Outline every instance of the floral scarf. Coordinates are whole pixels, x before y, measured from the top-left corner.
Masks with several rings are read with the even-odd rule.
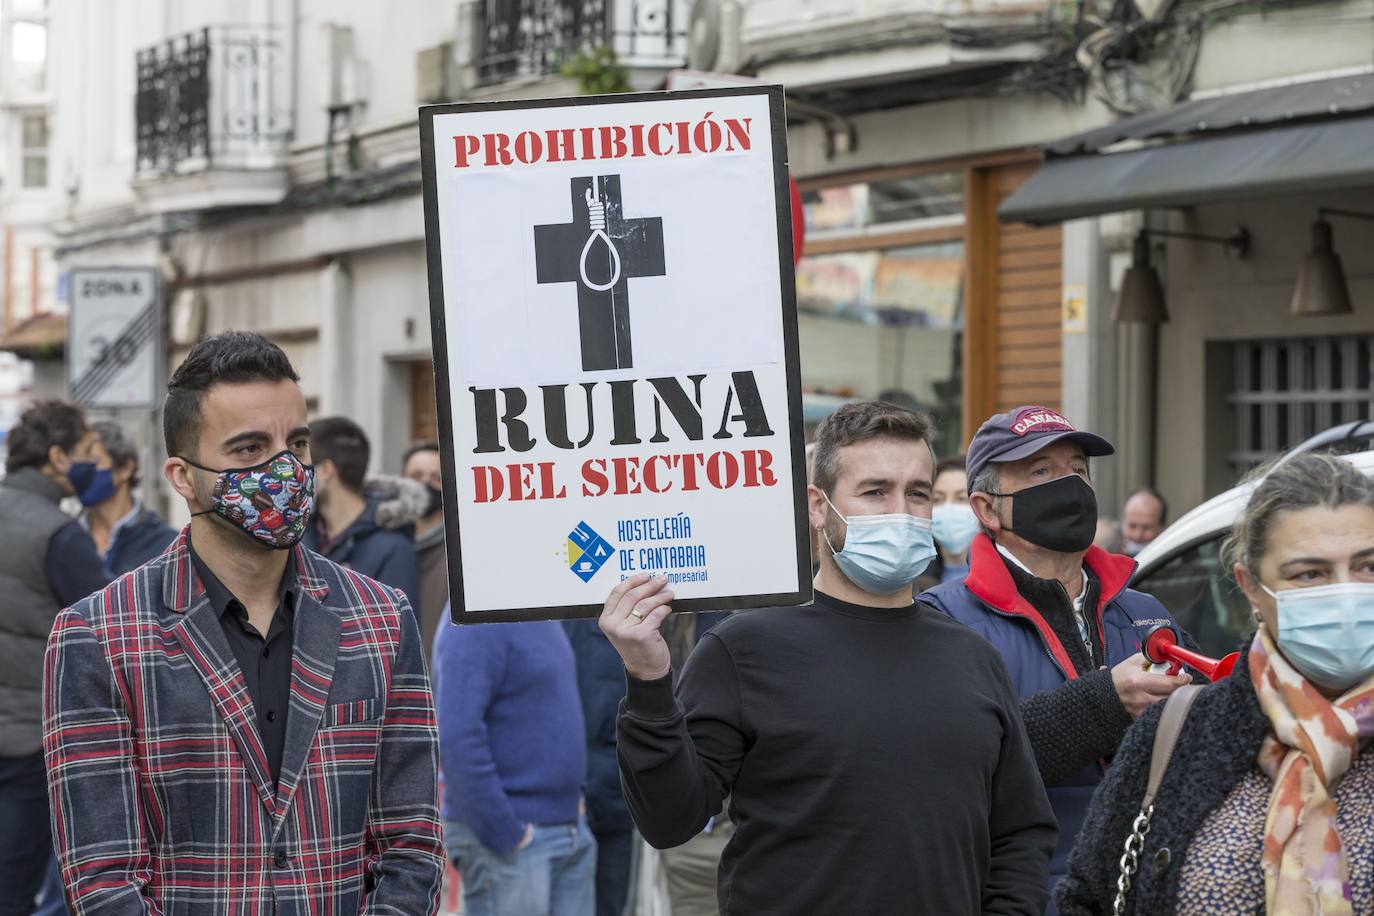
[[[1362,740],[1374,736],[1374,677],[1334,700],[1327,699],[1282,656],[1268,632],[1261,626],[1249,654],[1249,664],[1259,703],[1273,729],[1260,746],[1258,764],[1274,783],[1266,820],[1262,861],[1266,888],[1266,913],[1272,916],[1351,916],[1352,910],[1346,854],[1336,827],[1336,806],[1330,791],[1355,761]]]

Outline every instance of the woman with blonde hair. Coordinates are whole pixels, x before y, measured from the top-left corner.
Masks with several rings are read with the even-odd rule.
[[[1343,458],[1304,454],[1276,466],[1260,479],[1233,533],[1230,546],[1237,580],[1254,609],[1259,628],[1231,676],[1198,692],[1184,716],[1171,757],[1155,734],[1172,730],[1161,724],[1162,703],[1140,718],[1127,736],[1093,802],[1057,895],[1062,916],[1117,913],[1144,916],[1262,913],[1272,916],[1356,916],[1374,914],[1374,724],[1374,483]],[[1151,803],[1142,808],[1154,753],[1168,757]]]

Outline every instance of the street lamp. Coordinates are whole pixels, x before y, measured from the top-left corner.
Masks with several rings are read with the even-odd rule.
[[[1317,220],[1312,223],[1312,248],[1302,262],[1290,307],[1290,315],[1297,317],[1345,314],[1351,313],[1353,309],[1345,274],[1339,256],[1334,252],[1331,226],[1325,217],[1329,215],[1357,219],[1374,220],[1374,214],[1331,208],[1319,208]]]
[[[1250,239],[1248,231],[1241,226],[1230,236],[1216,236],[1142,228],[1134,239],[1132,265],[1124,274],[1113,314],[1117,321],[1155,325],[1167,322],[1169,317],[1162,285],[1157,272],[1150,262],[1150,237],[1174,238],[1223,244],[1240,259],[1248,254]]]
[[[1134,239],[1132,264],[1123,277],[1115,307],[1114,315],[1115,321],[1150,324],[1161,324],[1167,322],[1169,318],[1162,285],[1157,272],[1150,262],[1149,240],[1143,229]]]

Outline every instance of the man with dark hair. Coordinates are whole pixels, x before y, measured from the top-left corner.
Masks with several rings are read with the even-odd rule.
[[[404,455],[402,467],[404,477],[425,487],[427,502],[425,510],[416,523],[415,550],[419,576],[419,608],[422,633],[430,646],[437,628],[443,620],[444,609],[448,602],[448,570],[443,511],[441,462],[437,443],[429,441],[415,444]]]
[[[1127,587],[1135,568],[1132,560],[1091,546],[1097,531],[1097,507],[1089,473],[1089,458],[1114,454],[1113,445],[1094,433],[1078,430],[1059,412],[1040,406],[1025,406],[987,419],[974,436],[967,453],[968,497],[982,529],[969,548],[970,571],[962,581],[944,582],[919,596],[925,601],[981,634],[997,649],[1009,670],[1035,757],[1059,825],[1059,841],[1051,866],[1052,883],[1063,877],[1069,853],[1103,769],[1102,760],[1112,757],[1134,718],[1190,679],[1153,674],[1139,649],[1151,627],[1174,621],[1156,599]]]
[[[1167,525],[1167,504],[1161,494],[1150,487],[1143,487],[1132,493],[1123,504],[1121,527],[1124,553],[1133,557],[1157,537]]]
[[[140,483],[139,452],[123,428],[115,422],[101,421],[91,425],[97,436],[98,471],[103,485],[98,491],[81,497],[86,508],[82,518],[113,574],[122,575],[159,555],[176,538],[176,531],[169,526],[134,493]]]
[[[311,423],[311,446],[316,464],[317,515],[306,535],[306,545],[333,561],[402,591],[410,600],[412,608],[418,605],[420,590],[414,538],[414,523],[428,498],[422,489],[408,481],[391,478],[377,481],[376,489],[368,485],[367,476],[371,446],[361,426],[344,417],[327,417]]]
[[[419,633],[404,595],[299,546],[315,506],[310,435],[296,373],[280,349],[257,334],[226,333],[199,342],[172,376],[165,405],[166,479],[191,512],[192,522],[164,554],[59,615],[49,642],[44,675],[44,737],[57,850],[68,904],[73,913],[368,913],[435,914],[443,865],[436,787],[437,735]]]
[[[930,523],[933,461],[926,418],[904,408],[871,402],[845,405],[817,429],[813,483],[808,487],[810,523],[821,535],[822,554],[814,605],[736,613],[705,634],[691,654],[674,693],[669,648],[659,632],[673,597],[662,579],[639,574],[615,587],[599,621],[627,667],[627,695],[619,720],[619,764],[627,803],[643,836],[659,849],[680,844],[697,835],[728,794],[735,831],[720,862],[718,895],[722,916],[840,914],[1041,914],[1048,894],[1046,876],[1056,831],[1004,667],[993,648],[966,628],[912,599],[912,583],[935,554]]]
[[[49,815],[42,749],[42,679],[44,646],[58,612],[108,584],[109,576],[87,531],[59,507],[61,500],[89,490],[96,475],[92,433],[79,406],[60,401],[45,401],[28,408],[8,434],[7,475],[0,484],[0,591],[6,598],[0,618],[0,680],[0,913],[29,915],[51,854],[51,837],[46,827]]]

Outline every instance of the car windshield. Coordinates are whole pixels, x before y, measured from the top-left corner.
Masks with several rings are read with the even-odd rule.
[[[1198,644],[1204,654],[1219,657],[1237,649],[1253,630],[1253,616],[1248,602],[1236,583],[1229,567],[1221,558],[1222,533],[1181,552],[1134,583],[1133,587],[1154,596],[1169,610],[1180,625]]]

